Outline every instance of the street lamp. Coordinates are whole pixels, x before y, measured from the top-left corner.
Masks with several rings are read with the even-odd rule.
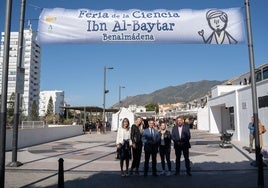
[[[19,78],[24,77],[24,68],[22,67],[23,55],[23,50],[24,26],[25,12],[26,0],[21,0],[21,4],[20,23],[19,33],[18,44],[18,49],[19,49],[17,57],[17,65],[16,84],[15,94],[14,109],[14,114],[13,131],[12,150],[12,162],[9,163],[8,166],[13,167],[17,167],[22,165],[22,163],[18,161],[17,161],[18,141],[18,129],[19,123],[20,111],[19,113],[20,108],[21,94],[23,93],[23,89],[19,89],[19,88],[23,88],[23,81]]]
[[[111,70],[115,68],[111,67],[108,67],[104,66],[104,83],[103,98],[103,120],[104,132],[106,132],[106,128],[105,115],[105,107],[106,93],[107,93],[110,91],[106,89],[106,71],[107,69]]]
[[[5,187],[5,158],[6,150],[5,152],[6,146],[6,126],[7,120],[6,116],[7,112],[7,100],[8,80],[8,74],[9,60],[9,56],[10,38],[11,19],[12,5],[12,0],[6,0],[6,13],[5,24],[4,49],[3,56],[2,77],[1,100],[0,122],[0,187]]]
[[[120,110],[121,104],[121,89],[125,88],[125,86],[119,86],[119,104],[118,105]]]

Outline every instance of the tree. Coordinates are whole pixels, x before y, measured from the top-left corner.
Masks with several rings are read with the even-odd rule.
[[[46,123],[55,123],[56,119],[56,115],[54,113],[54,106],[52,96],[50,96],[47,107],[47,110],[45,118]]]
[[[38,113],[38,108],[35,100],[34,100],[31,106],[31,108],[29,118],[31,121],[38,121],[39,120]]]
[[[48,102],[46,116],[54,114],[54,106],[52,97],[51,95]]]
[[[13,92],[10,96],[9,100],[8,100],[7,115],[9,116],[13,116],[14,114],[14,107],[15,97],[15,93]]]
[[[157,114],[159,112],[159,108],[158,104],[154,103],[150,103],[146,105],[145,104],[146,111],[155,111]]]
[[[13,92],[10,96],[8,103],[7,112],[7,121],[10,123],[12,123],[14,115],[14,107],[15,97],[15,93]]]

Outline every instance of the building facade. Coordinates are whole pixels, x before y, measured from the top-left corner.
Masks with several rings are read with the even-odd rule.
[[[232,140],[242,141],[247,145],[249,142],[249,134],[248,125],[253,115],[252,92],[250,79],[249,72],[237,77],[238,78],[232,80],[228,85],[220,85],[216,86],[211,89],[211,96],[208,100],[207,106],[198,110],[198,129],[207,130],[212,133],[220,133],[229,130],[233,132]],[[268,63],[266,63],[256,68],[256,86],[257,96],[258,116],[262,124],[268,126],[268,75]],[[266,133],[262,135],[264,147],[268,147],[268,134]]]
[[[137,112],[146,112],[146,110],[145,106],[130,105],[129,104],[128,110],[134,113]]]
[[[39,116],[45,116],[46,114],[48,105],[50,98],[51,97],[53,101],[53,105],[54,109],[53,110],[54,114],[61,115],[64,113],[64,109],[62,108],[64,105],[64,91],[60,91],[54,90],[56,91],[42,91],[40,92],[39,107]]]
[[[41,47],[37,43],[36,38],[36,34],[31,28],[24,30],[22,64],[23,69],[18,70],[18,66],[17,59],[19,47],[18,46],[18,42],[19,32],[10,32],[10,46],[9,57],[8,80],[8,89],[7,94],[9,99],[13,92],[15,94],[17,72],[22,74],[22,79],[21,83],[18,83],[22,89],[22,93],[21,98],[22,103],[21,105],[22,113],[27,116],[29,113],[32,105],[35,100],[38,107],[39,103],[40,81],[41,57]],[[2,74],[4,59],[3,60],[4,46],[4,40],[5,34],[3,31],[1,34],[1,40],[0,63],[0,93],[2,90]]]

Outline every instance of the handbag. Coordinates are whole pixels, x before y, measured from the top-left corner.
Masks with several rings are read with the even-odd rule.
[[[259,127],[259,134],[264,134],[266,131],[266,129],[264,125],[260,124]]]

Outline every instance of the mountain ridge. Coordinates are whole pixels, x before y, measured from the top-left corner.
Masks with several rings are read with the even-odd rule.
[[[122,100],[121,101],[121,106],[137,105],[144,105],[152,103],[163,104],[185,103],[199,98],[204,96],[210,92],[211,88],[217,85],[224,83],[224,81],[212,80],[200,80],[202,81],[192,82],[187,82],[183,84],[175,86],[168,86],[164,88],[156,90],[151,93],[147,94],[141,94],[134,96],[130,96]],[[118,107],[118,103],[117,103],[112,106],[114,108]]]

